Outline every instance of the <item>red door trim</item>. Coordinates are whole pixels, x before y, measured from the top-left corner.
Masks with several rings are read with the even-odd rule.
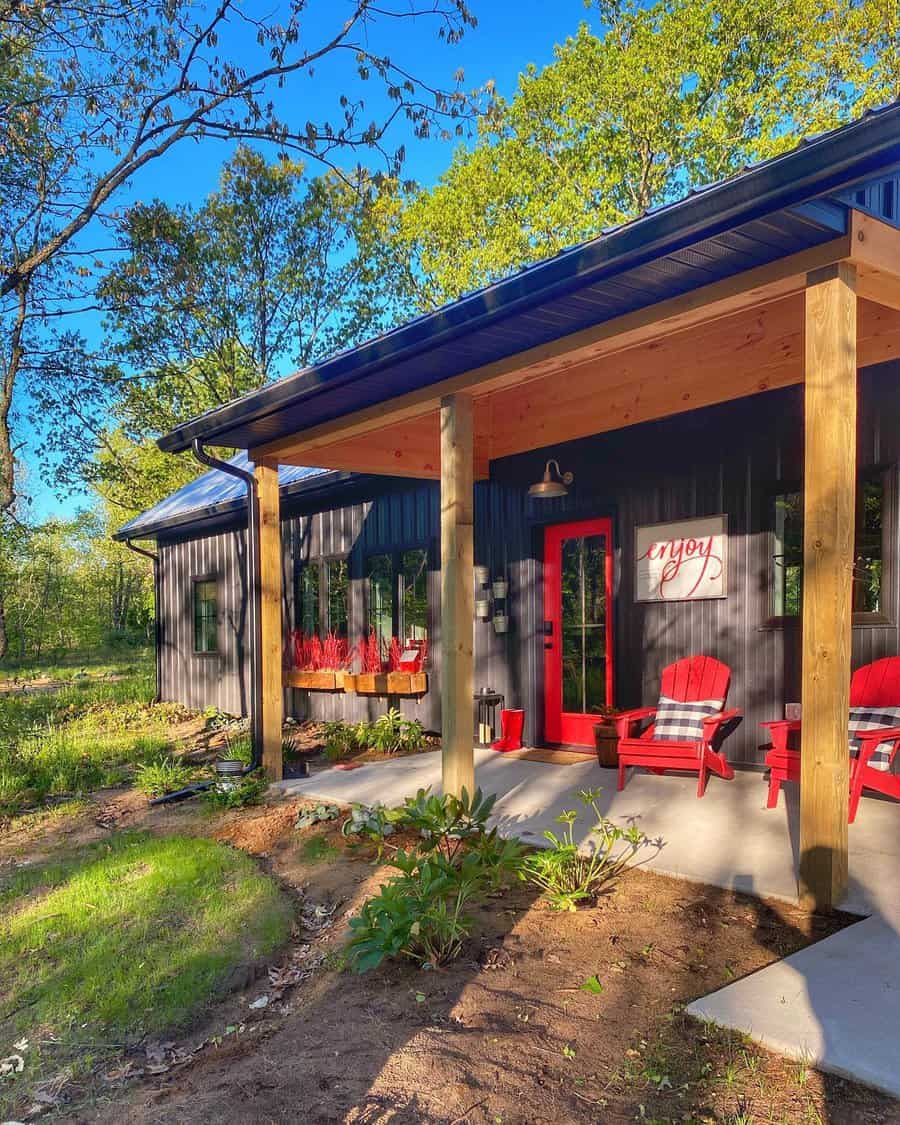
[[[593,727],[597,720],[597,716],[563,712],[561,684],[561,544],[563,539],[593,535],[606,536],[607,548],[605,562],[606,612],[605,634],[606,652],[606,696],[608,705],[612,705],[614,694],[613,619],[613,547],[611,518],[605,517],[550,525],[544,528],[544,620],[550,623],[552,632],[544,638],[544,714],[545,740],[550,743],[590,747],[594,745]]]

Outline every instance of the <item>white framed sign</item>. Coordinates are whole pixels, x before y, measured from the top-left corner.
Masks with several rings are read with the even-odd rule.
[[[680,601],[727,597],[727,515],[720,515],[661,524],[638,526],[635,530],[635,602]]]

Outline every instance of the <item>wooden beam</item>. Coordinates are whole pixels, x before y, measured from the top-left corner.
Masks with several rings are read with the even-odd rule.
[[[852,209],[850,220],[850,259],[857,266],[864,266],[894,276],[900,275],[900,229],[874,217]]]
[[[259,456],[310,464],[308,451],[327,442],[357,436],[393,423],[412,419],[439,408],[442,397],[459,392],[485,394],[520,383],[523,379],[559,373],[584,362],[734,314],[738,311],[775,301],[803,290],[808,272],[849,256],[850,240],[849,234],[792,255],[565,336],[439,382],[264,445],[257,450]]]
[[[871,267],[859,266],[857,272],[857,296],[895,310],[900,310],[900,275],[888,273]]]
[[[718,321],[702,331],[687,331],[572,368],[562,376],[544,377],[492,395],[493,425],[491,456],[498,458],[664,417],[804,381],[803,336],[803,298],[799,295]],[[859,363],[863,366],[900,356],[900,313],[864,302],[860,308]]]
[[[473,557],[474,493],[473,470],[473,403],[470,396],[459,394],[446,397],[441,404],[441,629],[440,639],[442,659],[441,686],[442,774],[444,792],[459,795],[465,788],[471,796],[474,791],[473,678],[473,640],[474,602]]]
[[[280,501],[277,463],[263,460],[254,462],[258,502],[258,545],[260,557],[260,601],[259,606],[261,642],[260,646],[261,706],[260,727],[264,770],[271,780],[282,779],[283,658],[282,589],[283,582]]]
[[[338,469],[351,472],[378,474],[419,479],[440,480],[440,411],[436,409],[410,420],[393,423],[384,428],[312,447],[301,454],[290,453],[281,455],[281,463]],[[476,413],[476,448],[475,479],[486,479],[489,474],[488,451],[490,444],[488,402]]]
[[[801,901],[812,909],[831,909],[840,902],[848,883],[848,798],[849,776],[848,729],[856,472],[857,354],[856,267],[844,263],[810,276],[805,301],[805,425],[803,601],[802,612],[802,723],[800,850]]]

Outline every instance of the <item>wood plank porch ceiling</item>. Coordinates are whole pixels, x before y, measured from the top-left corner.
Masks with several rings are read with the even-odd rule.
[[[854,210],[847,235],[516,355],[251,450],[251,459],[433,480],[440,477],[440,402],[448,394],[467,392],[474,398],[474,450],[476,479],[487,478],[492,460],[802,382],[804,377],[804,297],[809,275],[836,262],[850,260],[857,266],[858,324],[857,350],[860,367],[900,357],[900,230]]]

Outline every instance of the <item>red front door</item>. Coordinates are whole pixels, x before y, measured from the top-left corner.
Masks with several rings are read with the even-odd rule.
[[[611,521],[605,518],[548,526],[544,534],[544,667],[545,737],[547,742],[586,746],[594,745],[593,727],[599,713],[613,702],[612,603],[612,558]]]

